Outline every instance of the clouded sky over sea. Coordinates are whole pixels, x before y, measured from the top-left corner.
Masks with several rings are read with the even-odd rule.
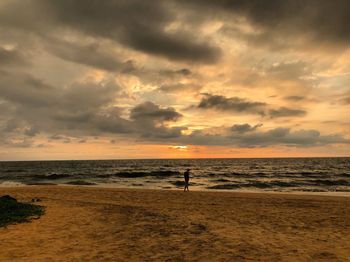
[[[298,156],[350,156],[350,2],[346,0],[249,0],[194,0],[190,1],[178,0],[1,0],[0,5],[0,160],[53,159],[157,158],[210,157],[275,157]]]

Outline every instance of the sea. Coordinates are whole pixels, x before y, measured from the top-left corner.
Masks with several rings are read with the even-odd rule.
[[[91,187],[140,188],[145,189],[180,190],[184,187],[183,174],[187,169],[191,169],[190,190],[215,191],[292,192],[311,192],[340,193],[350,193],[350,158],[246,158],[236,159],[168,159],[112,160],[36,161],[17,161],[0,162],[0,186],[61,185],[77,185]]]

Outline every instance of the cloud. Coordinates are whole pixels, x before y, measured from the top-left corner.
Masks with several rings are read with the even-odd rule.
[[[198,84],[190,84],[176,83],[174,84],[165,84],[159,87],[158,90],[167,93],[172,93],[189,92],[199,92],[197,91],[201,90],[202,86]]]
[[[293,109],[285,107],[282,107],[278,109],[273,109],[269,110],[269,116],[272,118],[289,117],[299,117],[304,116],[308,113],[304,110],[298,109]]]
[[[16,119],[19,127],[24,130],[35,126],[36,132],[42,131],[46,132],[50,132],[62,130],[79,130],[83,133],[85,128],[87,133],[97,129],[94,123],[97,119],[113,113],[113,105],[120,92],[120,87],[112,80],[101,82],[93,82],[89,81],[81,82],[74,82],[70,85],[64,88],[49,85],[42,81],[29,75],[20,73],[9,73],[0,71],[0,100],[4,101],[13,107],[12,111],[7,113],[9,118]]]
[[[341,99],[340,98],[340,103],[345,105],[349,105],[350,103],[350,97],[345,97]]]
[[[265,68],[265,72],[271,76],[286,80],[299,80],[303,77],[312,73],[310,66],[310,65],[302,61],[286,61],[288,62],[275,63]]]
[[[231,131],[236,133],[240,133],[241,134],[254,131],[258,128],[262,126],[262,124],[259,124],[252,126],[246,123],[244,124],[236,124],[231,127]]]
[[[6,132],[8,140],[22,135],[33,138],[37,133],[50,134],[59,134],[65,137],[76,136],[84,136],[113,134],[126,135],[132,138],[145,137],[152,139],[161,139],[181,136],[181,131],[187,128],[174,126],[169,127],[167,123],[176,121],[183,116],[172,107],[161,107],[149,101],[133,106],[130,111],[130,118],[120,115],[127,111],[128,106],[123,108],[119,106],[118,100],[124,99],[125,95],[115,78],[107,76],[99,80],[91,78],[80,79],[62,87],[49,84],[29,74],[20,72],[10,72],[0,71],[0,106],[6,106],[0,119],[0,132]],[[167,74],[172,73],[181,77],[191,75],[191,70],[184,68],[171,71],[167,70]],[[87,54],[88,50],[82,50]],[[56,136],[50,139],[60,138]]]
[[[52,100],[56,100],[56,96],[55,91],[53,87],[36,78],[32,77],[31,75],[20,73],[14,73],[10,72],[0,71],[0,96],[7,101],[22,105],[33,106],[39,107],[42,106],[47,106]]]
[[[110,112],[111,113],[99,114],[95,115],[91,122],[91,125],[96,128],[98,133],[102,132],[102,134],[104,133],[117,134],[130,134],[137,133],[137,129],[135,129],[134,125],[130,121]],[[93,128],[90,129],[94,130]]]
[[[220,1],[201,0],[189,2],[195,9],[201,8],[208,13],[221,11],[227,14],[233,14],[237,16],[245,17],[253,26],[259,29],[261,38],[265,35],[270,36],[278,36],[280,39],[285,37],[290,41],[299,41],[298,36],[302,36],[310,41],[316,41],[343,45],[347,45],[350,40],[350,29],[343,25],[350,24],[350,2],[343,0],[330,1],[324,0],[312,0],[308,1],[296,0],[278,1],[280,0],[261,1],[257,0],[249,1],[242,0],[234,1],[218,0]],[[285,39],[283,43],[288,46],[290,44]]]
[[[301,109],[293,109],[286,107],[281,107],[277,109],[273,108],[269,105],[263,102],[248,101],[248,100],[237,97],[227,97],[219,95],[204,94],[204,96],[196,107],[200,109],[211,109],[223,111],[250,114],[257,114],[263,116],[269,116],[270,118],[293,117],[298,117],[305,116],[307,112]]]
[[[171,35],[167,35],[163,33],[159,32],[155,33],[151,33],[140,29],[140,31],[135,33],[134,35],[130,35],[126,40],[124,40],[126,44],[144,52],[162,56],[175,60],[183,60],[187,61],[207,63],[209,64],[217,62],[221,55],[220,49],[203,43],[194,42],[188,39],[190,38],[185,36]]]
[[[244,99],[237,97],[230,97],[228,98],[224,96],[218,95],[204,94],[204,96],[201,100],[197,106],[197,108],[204,109],[214,109],[223,111],[227,111],[243,113],[251,113],[255,114],[264,115],[264,110],[266,106],[266,103],[260,102],[254,102]]]
[[[49,85],[44,82],[25,74],[16,74],[0,72],[4,76],[0,78],[0,100],[13,106],[15,111],[7,112],[0,124],[0,131],[7,133],[7,141],[22,135],[33,138],[37,133],[50,134],[60,134],[48,136],[53,140],[62,139],[68,142],[70,136],[84,136],[116,134],[128,136],[132,138],[147,137],[152,140],[179,137],[184,127],[169,127],[166,123],[176,121],[183,116],[173,108],[169,107],[163,108],[149,101],[134,106],[130,111],[130,119],[121,116],[122,109],[116,106],[117,101],[120,97],[120,86],[112,79],[104,79],[99,82],[88,80],[72,83],[64,88]],[[6,142],[7,146],[13,143]]]
[[[29,64],[29,60],[17,49],[6,49],[0,46],[0,67],[6,68],[12,66],[20,66],[27,65]]]
[[[305,99],[305,97],[301,96],[287,96],[283,98],[286,100],[287,100],[295,102],[301,101]]]
[[[54,39],[48,43],[46,48],[52,53],[57,56],[65,60],[86,65],[105,70],[115,72],[125,70],[125,64],[119,60],[111,50],[106,50],[97,43],[87,44],[83,44]]]
[[[347,47],[350,41],[349,28],[345,26],[350,20],[349,3],[341,0],[330,1],[322,0],[250,1],[162,0],[107,0],[103,1],[61,0],[11,0],[0,3],[0,141],[8,147],[37,146],[42,138],[50,138],[50,143],[55,144],[55,133],[62,137],[61,142],[91,141],[91,137],[100,137],[99,142],[133,140],[137,143],[172,143],[247,147],[284,145],[302,147],[348,143],[345,125],[346,107],[350,102],[346,89],[349,83]],[[326,116],[311,114],[315,101],[320,101],[319,107],[323,110],[331,109],[335,119],[331,127],[321,124]],[[322,126],[320,130],[293,130],[289,126],[302,126],[305,122],[309,126]],[[327,135],[327,129],[343,131],[343,135]],[[211,110],[216,111],[216,120],[208,119],[207,114]],[[335,63],[334,54],[327,51],[330,47],[340,53]],[[257,119],[266,126],[248,123]],[[188,110],[184,116],[181,110],[190,107],[194,111]],[[283,126],[275,125],[287,119]],[[226,123],[236,123],[229,128]]]
[[[137,77],[144,85],[149,85],[158,86],[160,88],[163,86],[174,86],[178,84],[187,86],[192,85],[189,83],[196,83],[192,86],[200,85],[196,82],[200,82],[200,76],[191,70],[187,68],[179,68],[175,65],[176,66],[170,66],[157,68],[139,65],[139,64],[133,61],[128,61],[124,63],[124,69],[120,72],[127,74]]]
[[[67,138],[66,137],[61,135],[55,134],[50,136],[49,135],[48,139],[53,140],[59,140]]]
[[[133,107],[130,113],[130,117],[133,121],[134,128],[143,138],[147,138],[152,140],[165,139],[180,137],[182,134],[182,130],[187,128],[181,127],[168,127],[164,122],[174,122],[183,116],[173,108],[169,107],[167,108],[163,108],[149,101],[148,101]]]
[[[301,147],[309,147],[339,144],[349,144],[350,140],[345,138],[341,135],[337,134],[333,135],[322,135],[319,131],[311,129],[309,130],[292,130],[289,128],[278,127],[266,131],[250,130],[246,132],[230,132],[229,136],[207,134],[203,131],[196,131],[187,136],[183,136],[175,142],[191,145],[218,145],[236,147],[252,148],[255,147],[282,146]],[[248,125],[247,129],[252,126]]]
[[[240,146],[247,147],[280,145],[295,146],[301,146],[305,147],[310,146],[319,146],[331,144],[344,143],[350,143],[350,140],[345,138],[340,135],[321,135],[319,131],[315,130],[301,130],[293,131],[288,128],[283,128],[279,127],[263,132],[249,133],[243,136],[231,136],[232,140]]]
[[[38,134],[39,132],[39,131],[36,127],[32,126],[32,127],[27,128],[24,130],[24,134],[27,136],[32,137]]]
[[[22,0],[4,4],[0,10],[0,24],[24,30],[33,31],[42,37],[52,36],[51,28],[68,31],[75,32],[98,39],[107,39],[125,47],[149,54],[163,57],[174,60],[204,63],[215,63],[221,56],[221,50],[207,42],[180,31],[169,32],[167,28],[176,18],[176,14],[172,11],[171,4],[167,4],[163,1],[152,0],[147,2],[139,0],[122,1],[108,0],[102,2],[92,1],[74,1],[64,0],[60,1],[48,0],[30,0],[25,2],[31,8],[24,8]],[[86,59],[79,57],[80,51],[76,49],[77,54],[72,54],[73,50],[64,50],[57,46],[53,51],[58,55],[86,63]],[[39,22],[37,16],[41,18]]]
[[[139,119],[167,121],[175,121],[179,119],[182,115],[179,113],[175,111],[175,109],[168,107],[170,108],[165,108],[163,109],[151,102],[147,101],[133,108],[131,111],[130,117],[133,119]]]
[[[5,124],[2,129],[3,132],[10,132],[14,131],[18,128],[20,127],[20,121],[17,119],[12,118],[8,119],[5,123]]]

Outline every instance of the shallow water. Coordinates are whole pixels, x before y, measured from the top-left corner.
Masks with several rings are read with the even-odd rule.
[[[33,184],[74,184],[90,186],[123,187],[167,189],[179,188],[183,186],[183,173],[187,168],[191,168],[191,188],[197,190],[265,191],[286,192],[350,192],[350,158],[273,158],[269,159],[164,159],[142,160],[111,160],[77,161],[39,161],[17,162],[0,162],[0,186],[26,185]]]

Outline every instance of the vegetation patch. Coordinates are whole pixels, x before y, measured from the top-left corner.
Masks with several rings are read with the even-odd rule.
[[[0,227],[3,227],[9,224],[19,223],[24,222],[28,222],[32,218],[37,218],[44,214],[44,207],[38,205],[34,205],[29,203],[23,203],[19,202],[14,198],[8,195],[0,197]]]

